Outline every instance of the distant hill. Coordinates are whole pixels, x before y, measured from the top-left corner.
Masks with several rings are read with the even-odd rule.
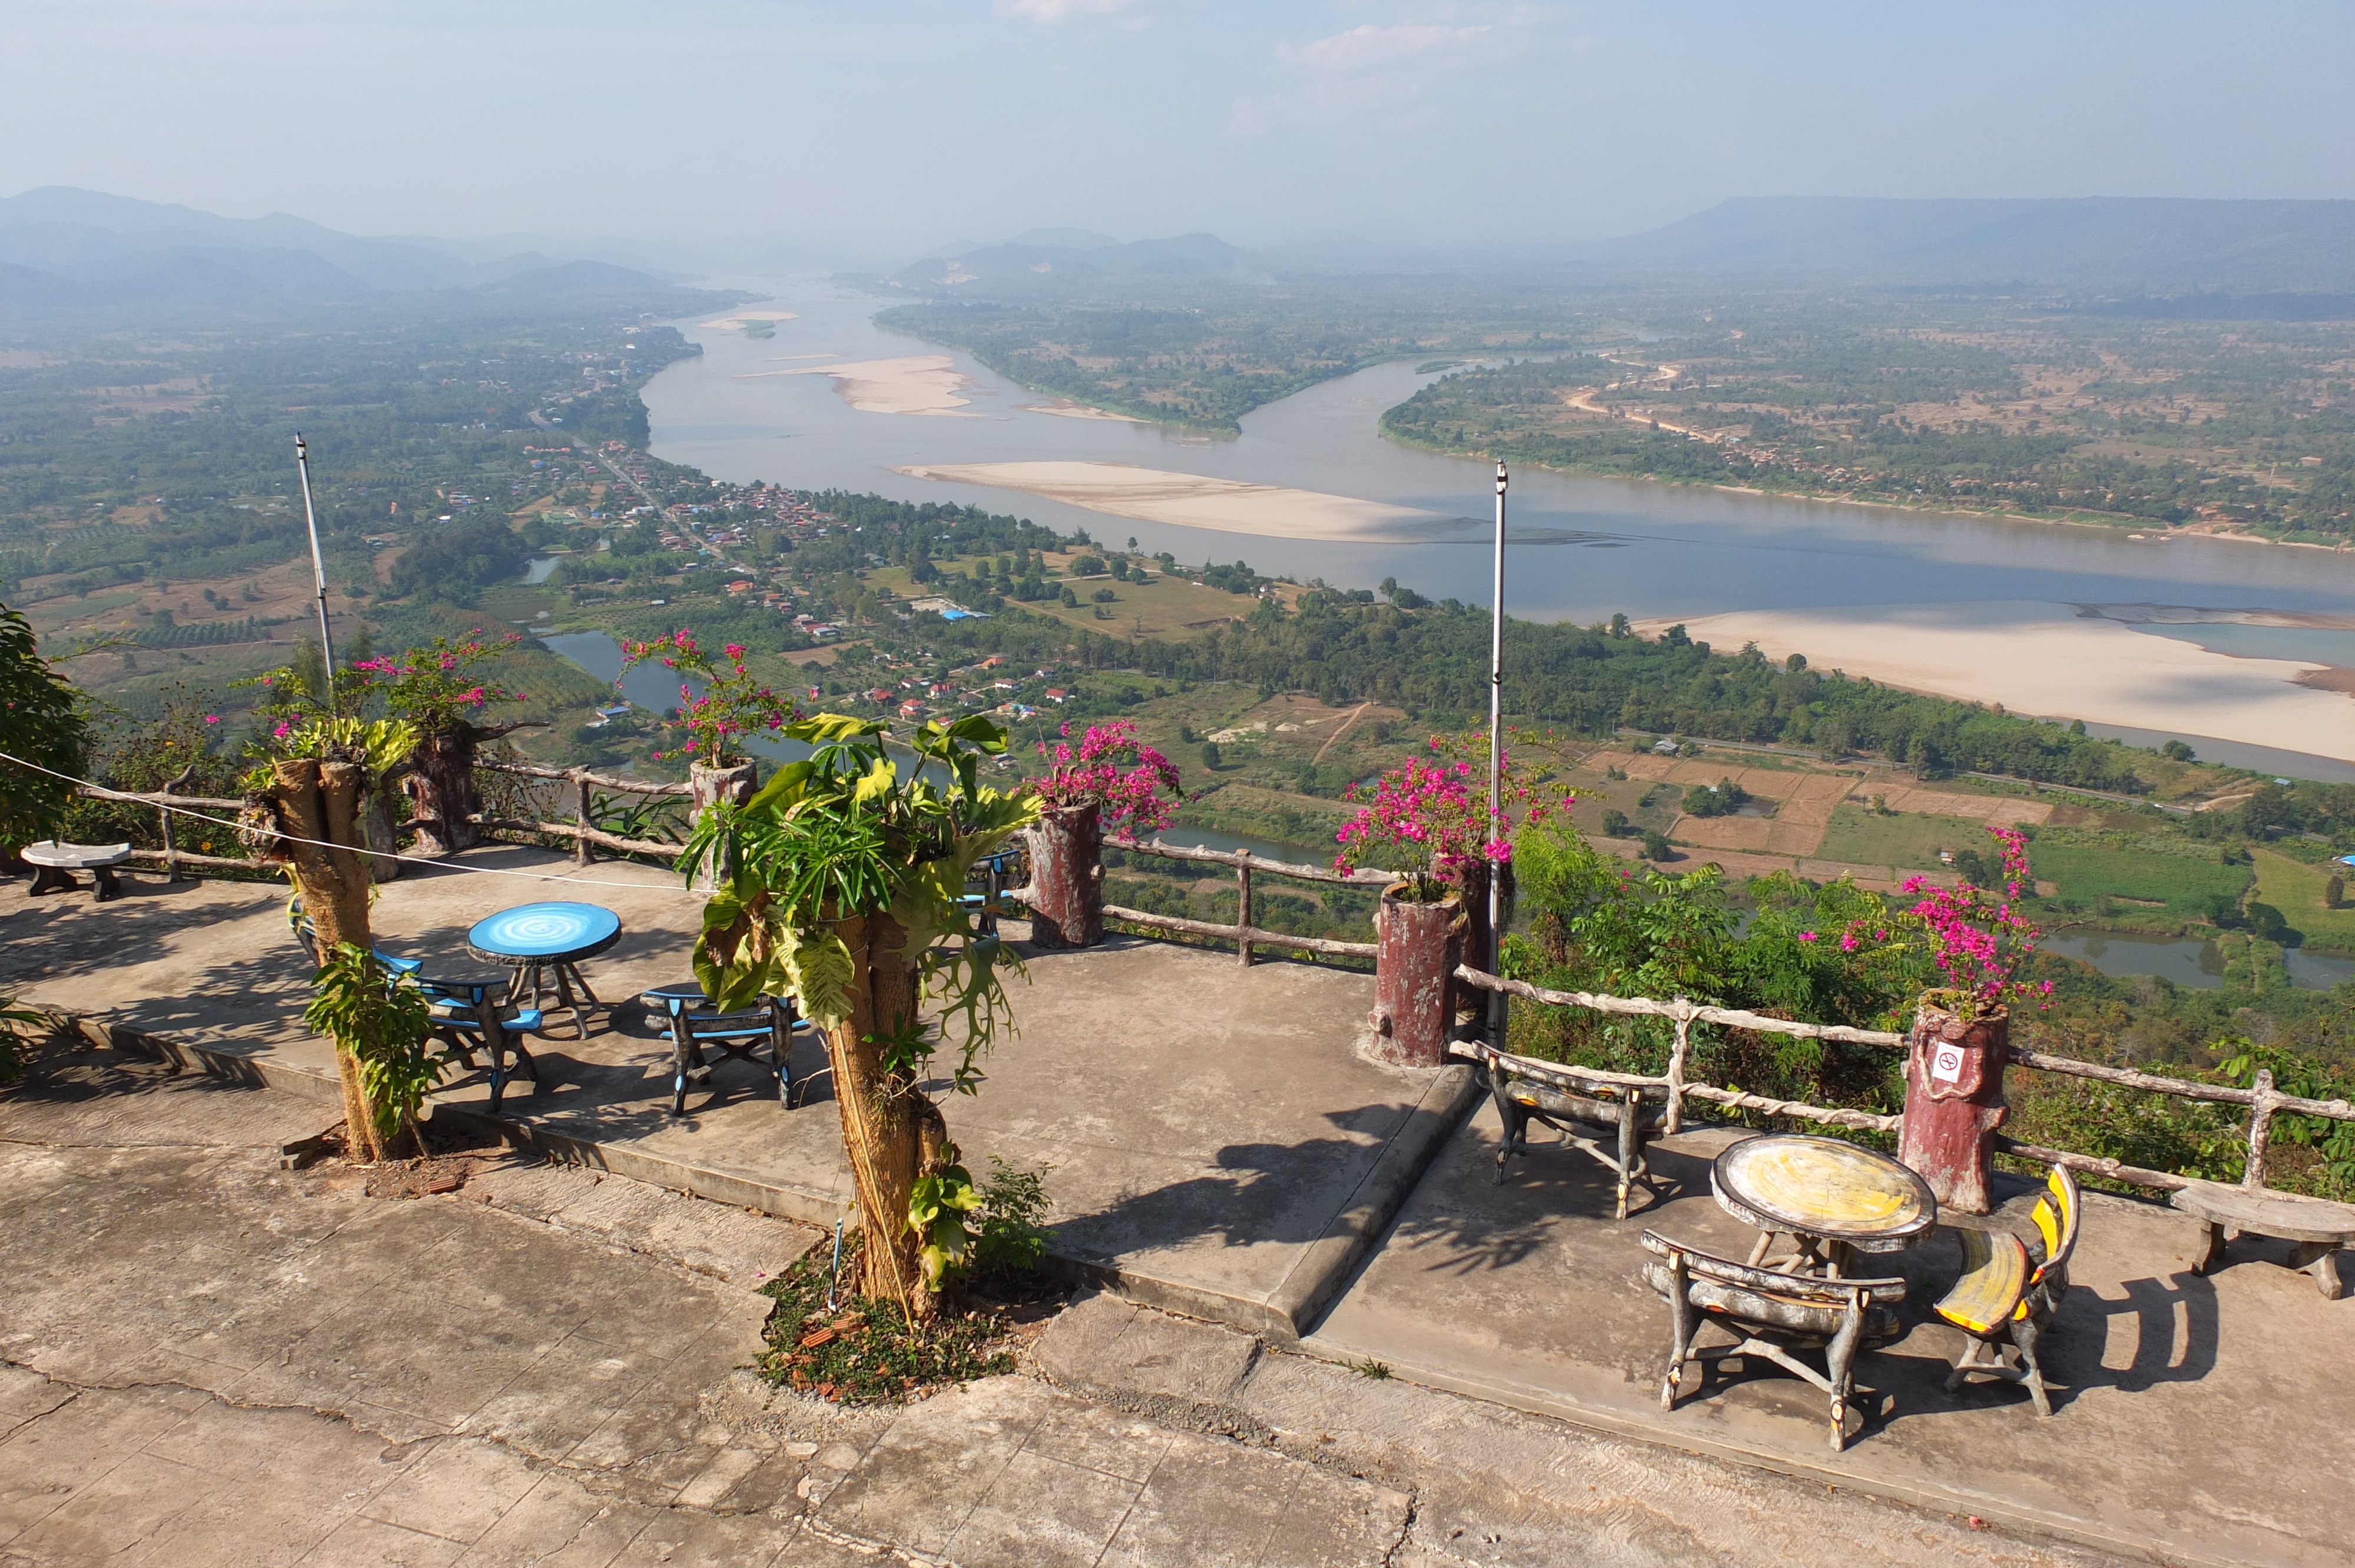
[[[1264,281],[1268,270],[1251,254],[1206,233],[1122,244],[1078,230],[1036,230],[1013,241],[929,258],[901,270],[889,280],[893,287],[934,293],[1007,295],[1081,292],[1128,286]]]
[[[672,281],[602,260],[559,260],[537,250],[507,252],[492,244],[354,237],[287,214],[237,220],[194,209],[66,187],[45,187],[0,200],[0,319],[226,312],[246,316],[334,305],[359,306],[397,302],[443,311],[527,310],[541,305],[613,304],[672,314],[737,296],[677,288]]]
[[[1734,199],[1661,228],[1589,248],[1582,259],[1612,272],[1732,275],[1897,283],[2023,284],[2170,293],[2200,289],[2254,292],[2355,290],[2355,201],[2219,200],[2163,198],[1960,199],[1762,197]]]

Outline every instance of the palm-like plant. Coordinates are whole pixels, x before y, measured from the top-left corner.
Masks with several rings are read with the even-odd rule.
[[[969,868],[1037,818],[1037,801],[979,783],[980,758],[1006,751],[1006,732],[983,716],[924,725],[912,738],[912,766],[886,752],[881,722],[826,713],[783,731],[815,747],[810,758],[786,766],[744,806],[720,801],[699,818],[681,863],[689,875],[725,873],[727,880],[707,905],[694,959],[698,980],[723,1011],[748,1007],[762,993],[791,994],[825,1033],[862,1226],[863,1292],[899,1303],[912,1321],[936,1316],[940,1290],[965,1259],[972,1192],[939,1107],[923,1089],[944,1047],[956,1055],[947,1083],[959,1093],[978,1089],[977,1061],[1011,1021],[1002,975],[1020,963],[996,938],[980,936],[962,899]]]

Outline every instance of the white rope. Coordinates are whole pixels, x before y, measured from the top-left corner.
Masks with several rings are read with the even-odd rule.
[[[453,863],[448,861],[317,841],[272,830],[270,835],[292,842],[430,867],[451,873],[522,877],[537,881],[559,880],[573,885],[611,887],[668,893],[677,896],[708,899],[708,895],[684,888],[671,889],[650,884],[567,876],[544,872]],[[246,824],[183,807],[142,802],[157,810],[245,833],[258,831]],[[77,785],[101,790],[104,788],[0,750],[0,759]]]

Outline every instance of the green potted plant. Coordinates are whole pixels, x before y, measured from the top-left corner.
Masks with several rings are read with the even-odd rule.
[[[781,734],[814,747],[811,758],[786,765],[745,804],[720,800],[698,820],[682,863],[691,878],[728,866],[725,883],[708,903],[694,955],[697,977],[722,1011],[749,1007],[763,993],[790,995],[824,1032],[859,1217],[862,1293],[898,1304],[911,1323],[937,1318],[941,1293],[964,1262],[978,1198],[925,1084],[938,1076],[937,1057],[949,1054],[948,1084],[956,1093],[978,1090],[977,1061],[1011,1021],[1002,976],[1020,964],[997,938],[982,937],[962,898],[969,869],[1037,819],[1037,798],[996,790],[978,780],[980,758],[1006,751],[1005,732],[981,715],[919,727],[905,764],[885,749],[883,722],[825,713],[784,726]]]

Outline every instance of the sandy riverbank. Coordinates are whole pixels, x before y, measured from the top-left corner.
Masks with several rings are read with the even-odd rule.
[[[798,313],[782,310],[755,309],[741,311],[700,323],[704,327],[720,330],[740,330],[752,323],[773,323],[799,319]]]
[[[735,378],[743,379],[772,376],[823,375],[831,377],[836,392],[853,408],[862,412],[979,418],[965,408],[971,400],[961,395],[973,380],[956,369],[951,355],[909,356],[751,373]]]
[[[1144,424],[1151,422],[1142,418],[1063,399],[1051,404],[1021,405],[1022,410],[1063,418]]]
[[[1742,611],[1685,619],[1689,635],[1729,652],[1752,641],[1775,661],[1798,652],[1818,671],[1840,670],[1912,690],[2003,705],[2014,712],[2235,742],[2355,761],[2355,699],[2307,683],[2325,666],[2293,661],[2233,657],[2101,618],[2081,616],[2069,605],[2026,601],[1987,601],[1956,605],[1907,605],[1839,609]],[[1655,633],[1669,621],[1641,622],[1641,629]]]
[[[895,470],[911,477],[1016,490],[1104,514],[1175,525],[1234,533],[1317,540],[1351,540],[1400,536],[1444,520],[1434,513],[1337,495],[1156,470],[1130,464],[1086,461],[1028,461],[954,465],[915,465]]]

